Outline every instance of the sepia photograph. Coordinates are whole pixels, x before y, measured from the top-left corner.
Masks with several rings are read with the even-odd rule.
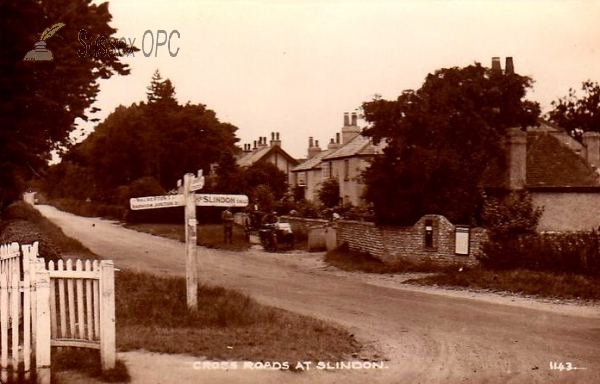
[[[600,383],[600,0],[0,0],[0,384],[186,384],[525,383]]]

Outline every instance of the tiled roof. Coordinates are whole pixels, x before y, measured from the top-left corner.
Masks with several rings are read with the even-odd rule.
[[[599,175],[589,163],[577,153],[578,149],[576,145],[566,140],[562,131],[547,130],[543,128],[534,128],[527,131],[526,179],[525,188],[568,188],[591,187],[600,187]],[[489,164],[483,179],[483,186],[488,187],[507,187],[508,173],[507,167],[497,163]]]
[[[241,167],[246,167],[251,165],[260,160],[272,152],[276,151],[280,153],[293,165],[297,164],[297,161],[284,151],[281,147],[277,146],[266,146],[258,149],[245,155],[237,160],[237,165]]]
[[[332,153],[336,149],[329,149],[320,152],[311,158],[303,162],[294,168],[293,167],[292,172],[307,171],[312,169],[316,169],[320,168],[322,163],[322,159],[326,156]]]
[[[347,157],[355,156],[372,155],[376,154],[381,153],[380,147],[373,144],[371,140],[367,137],[360,134],[346,144],[341,147],[337,149],[332,153],[323,158],[323,160],[330,160]]]
[[[598,175],[595,171],[582,157],[578,155],[554,136],[550,134],[529,132],[527,136],[526,187],[583,187],[600,186]]]

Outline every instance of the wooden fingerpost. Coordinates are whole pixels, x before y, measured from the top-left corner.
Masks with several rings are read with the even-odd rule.
[[[192,182],[195,178],[193,174],[189,173],[184,175],[183,184],[183,190],[185,205],[185,225],[186,247],[187,251],[186,256],[186,276],[187,298],[187,303],[188,309],[193,311],[197,310],[197,287],[198,283],[197,270],[196,249],[197,245],[197,226],[196,215],[195,194],[192,188]]]

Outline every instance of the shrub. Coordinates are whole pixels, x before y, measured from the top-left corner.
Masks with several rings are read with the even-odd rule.
[[[488,241],[484,244],[483,253],[480,260],[485,267],[500,270],[522,268],[540,271],[567,272],[599,276],[600,270],[599,234],[595,231],[590,232],[562,233],[552,233],[540,234],[532,233],[524,234],[492,233]]]

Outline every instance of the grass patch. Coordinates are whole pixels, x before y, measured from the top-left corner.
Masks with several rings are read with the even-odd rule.
[[[416,263],[408,261],[393,265],[388,265],[368,254],[349,250],[346,244],[327,253],[324,260],[332,265],[344,270],[383,274],[392,274],[414,272],[429,272],[433,275],[406,281],[407,284],[424,285],[432,285],[451,288],[460,287],[467,289],[492,291],[497,292],[509,292],[517,294],[559,299],[600,300],[600,278],[579,274],[542,271],[534,271],[525,269],[497,270],[486,269],[482,267],[474,268],[451,266],[438,266],[431,263]]]
[[[507,292],[542,297],[566,299],[595,300],[600,300],[600,278],[570,273],[562,273],[535,271],[522,269],[495,271],[478,268],[461,270],[448,270],[443,273],[417,279],[409,280],[405,283],[421,285],[434,285],[448,287],[461,287],[469,289],[483,289],[498,292]]]
[[[198,311],[190,313],[187,309],[184,278],[167,278],[121,270],[115,274],[117,348],[121,351],[140,349],[165,353],[182,353],[222,360],[238,359],[282,361],[319,360],[343,360],[362,348],[347,331],[316,319],[261,305],[247,295],[220,287],[200,286],[198,292]],[[53,357],[53,369],[57,371],[67,369],[77,369],[106,381],[126,380],[127,368],[120,362],[114,370],[98,375],[99,362],[96,351],[81,349],[64,349]],[[61,229],[42,216],[32,206],[26,205],[18,208],[24,210],[20,217],[11,216],[11,220],[18,219],[36,227],[36,231],[47,239],[63,247],[62,251],[84,258],[100,258],[79,242],[67,237]],[[216,224],[213,228],[214,237],[222,240],[222,227]],[[159,225],[162,232],[171,232],[171,236],[180,236],[166,226]]]
[[[214,359],[241,359],[287,361],[314,360],[341,360],[360,350],[360,346],[347,332],[316,319],[261,305],[247,295],[220,287],[198,286],[198,312],[187,311],[184,278],[165,278],[122,270],[116,278],[117,340],[120,350],[144,349],[164,353],[183,353]]]
[[[428,262],[418,263],[412,262],[407,260],[397,264],[387,264],[367,253],[350,250],[345,242],[339,247],[326,253],[325,260],[329,264],[346,271],[355,271],[380,274],[389,274],[413,272],[438,272],[446,269],[448,267],[440,267]]]
[[[233,229],[232,244],[223,242],[223,227],[219,224],[203,224],[197,226],[197,244],[209,248],[230,250],[233,251],[244,251],[250,248],[251,244],[244,239],[244,231],[242,227],[234,225]],[[123,225],[127,228],[142,232],[175,240],[185,242],[185,229],[183,224],[151,223],[129,223]]]

